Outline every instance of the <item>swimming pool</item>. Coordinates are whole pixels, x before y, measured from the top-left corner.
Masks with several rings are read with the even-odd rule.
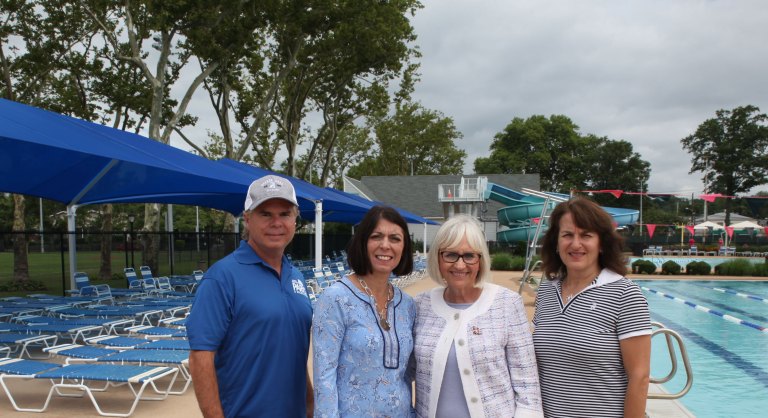
[[[764,417],[768,410],[768,328],[768,282],[752,281],[667,281],[635,280],[643,289],[650,306],[652,320],[657,321],[676,331],[683,337],[693,369],[694,381],[691,391],[679,401],[698,417]],[[669,372],[669,358],[663,336],[653,338],[652,365],[652,377],[663,377]],[[685,384],[681,363],[677,377],[663,386],[670,392],[678,392]]]

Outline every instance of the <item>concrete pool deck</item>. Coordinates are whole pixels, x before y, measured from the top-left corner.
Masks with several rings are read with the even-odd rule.
[[[53,397],[46,413],[34,414],[15,411],[2,390],[0,393],[0,418],[16,418],[40,416],[45,417],[99,417],[88,399],[80,398],[67,398]],[[143,418],[194,418],[201,417],[192,386],[182,396],[170,396],[163,401],[149,402],[140,402],[132,417]],[[48,391],[42,381],[13,381],[15,392],[20,402],[42,403]],[[665,417],[692,417],[692,414],[675,401],[649,400],[647,410],[650,418]],[[628,275],[631,279],[640,280],[768,280],[768,278],[695,276],[677,275],[673,276],[663,275]],[[493,282],[517,292],[523,272],[493,271],[492,276]],[[96,395],[106,407],[123,405],[130,400],[113,389],[112,393]],[[426,278],[404,289],[407,293],[414,295],[435,287],[436,283]],[[530,319],[533,315],[535,295],[527,286],[523,293],[524,304]],[[653,387],[651,391],[660,391],[659,387]]]

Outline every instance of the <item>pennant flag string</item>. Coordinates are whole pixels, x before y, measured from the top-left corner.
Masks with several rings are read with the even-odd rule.
[[[623,195],[643,195],[651,198],[662,197],[679,197],[688,198],[689,194],[671,193],[641,192],[635,191],[626,191],[614,189],[603,189],[599,190],[572,190],[573,193],[594,194],[610,194],[619,199]],[[718,193],[712,193],[708,194],[700,194],[697,198],[712,203],[718,198],[731,199],[768,199],[768,196],[743,196],[725,195]]]

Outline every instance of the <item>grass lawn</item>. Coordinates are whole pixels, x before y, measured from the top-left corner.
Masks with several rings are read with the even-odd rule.
[[[69,289],[69,255],[65,252],[63,260],[60,252],[41,253],[34,253],[30,252],[28,258],[30,279],[41,282],[48,290],[32,292],[59,295],[64,294],[63,289]],[[92,283],[105,283],[116,288],[123,288],[127,285],[123,271],[126,266],[126,260],[125,253],[121,251],[113,251],[111,255],[112,264],[112,278],[108,280],[98,280],[100,265],[100,253],[96,251],[77,251],[77,270],[86,272]],[[204,256],[194,251],[176,251],[174,265],[174,275],[190,275],[193,270],[203,267],[199,261]],[[0,252],[0,284],[9,283],[13,276],[13,252]],[[162,276],[171,274],[168,252],[160,252],[160,270],[152,273],[156,276]],[[0,292],[0,297],[23,295],[31,292]],[[140,253],[134,254],[137,269],[142,263]]]

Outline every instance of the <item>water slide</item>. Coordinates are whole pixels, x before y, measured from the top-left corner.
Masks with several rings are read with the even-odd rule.
[[[497,241],[507,243],[511,242],[528,241],[534,237],[538,220],[541,215],[545,205],[545,198],[531,195],[514,190],[489,182],[483,193],[484,199],[495,201],[508,206],[499,209],[497,213],[499,223],[508,228],[497,231]],[[619,226],[637,223],[639,211],[630,209],[603,207],[614,219]],[[556,197],[568,199],[567,195],[555,193],[545,193]],[[554,208],[555,202],[549,201],[550,209]],[[541,232],[545,232],[548,226],[542,225]]]

